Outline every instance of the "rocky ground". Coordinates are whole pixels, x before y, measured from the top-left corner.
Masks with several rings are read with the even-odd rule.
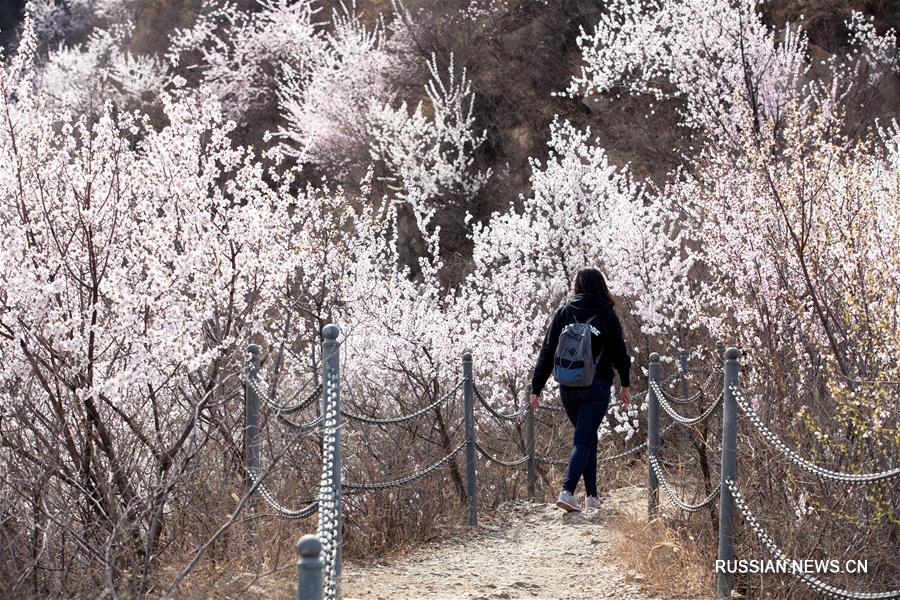
[[[343,590],[345,599],[375,600],[400,599],[537,599],[570,600],[609,598],[625,600],[648,600],[653,597],[640,592],[640,575],[628,573],[609,551],[617,534],[616,519],[626,513],[646,510],[646,490],[638,487],[626,487],[611,491],[602,508],[578,513],[565,513],[552,505],[519,501],[503,505],[496,523],[481,526],[478,532],[462,539],[425,546],[393,562],[365,565],[345,564]]]

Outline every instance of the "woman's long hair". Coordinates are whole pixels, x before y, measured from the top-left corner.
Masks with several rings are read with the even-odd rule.
[[[591,267],[580,269],[575,278],[573,289],[573,294],[586,294],[598,296],[606,300],[611,306],[615,306],[615,301],[610,293],[604,276],[598,269]]]

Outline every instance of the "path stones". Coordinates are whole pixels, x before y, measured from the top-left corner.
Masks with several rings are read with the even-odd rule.
[[[423,547],[387,567],[361,567],[351,563],[345,564],[344,589],[346,596],[363,600],[390,598],[394,600],[593,600],[597,598],[614,598],[618,600],[661,600],[640,592],[637,581],[618,565],[608,553],[610,542],[617,534],[614,530],[615,512],[638,512],[646,510],[645,492],[639,487],[613,491],[600,508],[578,513],[565,514],[553,505],[521,501],[506,503],[497,509],[499,520],[468,535]]]

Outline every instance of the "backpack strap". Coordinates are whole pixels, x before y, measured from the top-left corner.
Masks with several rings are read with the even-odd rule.
[[[604,349],[602,346],[600,352],[596,358],[593,362],[595,368],[596,370],[596,367],[599,363],[599,361],[603,354]],[[595,314],[585,321],[585,324],[590,325],[591,321],[598,316]]]

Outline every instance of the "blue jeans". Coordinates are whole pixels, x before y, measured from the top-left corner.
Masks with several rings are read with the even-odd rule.
[[[575,427],[572,452],[569,461],[563,486],[565,490],[574,494],[578,482],[583,476],[586,494],[590,496],[597,496],[597,453],[598,445],[597,432],[606,414],[610,399],[611,383],[595,379],[590,386],[578,388],[560,385],[560,394],[563,406],[569,419]]]

